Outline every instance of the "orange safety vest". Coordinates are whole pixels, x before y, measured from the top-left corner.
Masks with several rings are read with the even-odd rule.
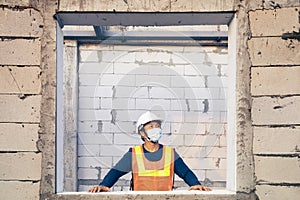
[[[138,191],[146,190],[147,191],[168,191],[172,190],[174,178],[174,149],[170,147],[163,145],[163,153],[162,158],[158,161],[153,162],[146,159],[144,152],[143,147],[144,146],[140,145],[132,148],[132,162],[133,184],[133,190]]]

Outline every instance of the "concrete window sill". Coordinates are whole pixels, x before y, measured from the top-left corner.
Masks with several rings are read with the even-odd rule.
[[[233,199],[236,193],[232,191],[226,190],[215,190],[207,192],[203,191],[195,191],[179,190],[174,191],[133,191],[111,192],[94,193],[82,192],[65,192],[56,194],[62,199],[70,199],[74,200],[81,199],[100,199],[98,198],[105,199],[145,199],[143,200],[150,199],[199,199],[199,198],[207,200],[214,199]]]

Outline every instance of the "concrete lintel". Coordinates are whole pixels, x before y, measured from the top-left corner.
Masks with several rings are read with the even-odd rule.
[[[118,13],[114,12],[58,12],[55,16],[61,27],[67,25],[82,25],[105,26],[121,25],[124,26],[160,26],[183,25],[225,25],[229,24],[235,12],[201,12],[179,13],[180,12],[172,13],[167,13],[163,12],[159,13],[155,12],[152,13],[134,12],[131,13],[127,12]]]

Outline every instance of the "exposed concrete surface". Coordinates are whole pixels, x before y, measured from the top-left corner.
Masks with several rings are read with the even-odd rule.
[[[279,97],[265,97],[253,98],[252,107],[252,116],[253,124],[256,125],[263,125],[290,124],[292,125],[299,124],[300,118],[300,113],[298,112],[293,112],[298,109],[300,105],[300,97],[298,96],[294,96],[292,97],[287,97],[283,98]]]
[[[253,153],[256,154],[270,154],[268,155],[274,154],[278,155],[279,154],[294,154],[299,153],[300,149],[300,128],[299,126],[296,126],[292,127],[282,127],[274,128],[276,127],[271,128],[267,127],[254,127],[253,131],[254,135],[253,148]]]
[[[300,47],[300,42],[295,39],[284,40],[279,37],[263,37],[261,38],[254,38],[250,39],[248,43],[251,60],[253,66],[261,66],[284,65],[300,65],[300,53],[298,50]]]
[[[116,0],[108,2],[104,0],[98,1],[90,1],[86,0],[80,1],[75,1],[61,0],[60,3],[59,10],[64,11],[93,11],[97,10],[106,11],[115,11],[122,12],[126,11],[131,12],[131,11],[140,12],[175,12],[200,11],[204,12],[215,11],[232,11],[234,7],[234,0],[225,1],[221,0],[213,0],[208,3],[204,0],[191,0],[187,1],[183,0],[172,0],[150,1],[145,1],[123,0]]]
[[[8,66],[4,66],[0,68],[0,74],[3,75],[0,80],[0,93],[9,94],[39,94],[41,90],[41,82],[40,77],[41,71],[39,67],[24,67]]]
[[[291,95],[300,93],[300,69],[299,65],[294,67],[251,67],[251,93],[253,96],[258,95]],[[274,74],[271,77],[270,74]]]
[[[41,44],[39,40],[39,39],[32,40],[22,39],[14,39],[12,40],[8,39],[4,39],[0,44],[0,50],[1,54],[0,57],[0,61],[1,65],[39,65],[41,62]]]
[[[1,0],[0,16],[5,16],[5,20],[1,24],[5,25],[6,29],[0,28],[0,48],[1,82],[7,75],[6,66],[14,70],[16,82],[11,79],[7,80],[5,88],[1,83],[0,92],[0,109],[1,137],[8,138],[11,131],[17,131],[16,136],[27,136],[30,141],[18,141],[20,147],[7,141],[0,154],[1,172],[0,177],[1,199],[20,199],[18,195],[23,199],[98,199],[100,195],[89,194],[71,195],[55,195],[55,141],[56,41],[56,25],[53,16],[56,11],[128,11],[149,12],[158,11],[162,12],[213,11],[236,11],[238,16],[237,59],[237,99],[238,103],[237,114],[237,159],[237,195],[190,195],[188,199],[286,199],[297,199],[299,195],[299,149],[297,144],[294,140],[298,139],[297,129],[284,131],[283,128],[298,128],[300,119],[299,112],[299,90],[290,84],[298,84],[297,72],[292,71],[300,66],[299,41],[298,37],[299,31],[299,0],[251,1],[226,1],[216,0],[211,3],[204,1],[179,1],[173,0],[136,2],[127,0],[104,1],[61,1],[58,9],[58,1],[29,1]],[[152,199],[187,199],[185,195],[132,195],[123,198]],[[22,70],[34,77],[41,72],[41,78],[36,78],[34,83],[41,82],[41,87],[36,84],[28,83],[27,75],[22,78]],[[26,129],[27,124],[40,125],[39,136],[36,150],[33,144],[37,137],[36,128]],[[28,88],[28,93],[17,90],[16,83],[24,82],[24,88]],[[279,77],[281,85],[277,88],[268,86],[276,81],[274,77]],[[120,199],[120,196],[111,196],[107,194],[102,195],[107,199]],[[280,134],[288,134],[288,138],[280,141]],[[290,77],[286,80],[277,74],[282,73]],[[252,159],[253,155],[252,147],[256,155],[254,164]],[[41,67],[32,71],[28,66]],[[282,143],[274,150],[277,140]],[[20,128],[18,124],[24,124],[24,130]],[[16,68],[16,66],[27,66],[23,69]],[[254,146],[252,146],[253,132],[254,127]],[[264,69],[272,66],[277,68]],[[290,155],[289,151],[295,152]]]
[[[281,200],[286,198],[293,199],[298,199],[300,191],[300,187],[294,186],[281,186],[263,185],[257,185],[256,188],[256,192],[258,196],[259,199],[268,200]]]
[[[255,11],[250,11],[249,14],[251,33],[252,37],[265,36],[263,37],[270,36],[280,36],[284,33],[288,33],[297,32],[299,31],[300,25],[298,19],[299,13],[299,9],[297,8],[284,8],[280,9],[265,10]]]
[[[250,78],[249,76],[251,63],[250,62],[249,53],[247,47],[247,43],[250,34],[249,19],[247,14],[249,5],[249,1],[239,1],[237,4],[238,10],[236,14],[236,32],[236,63],[236,90],[240,92],[236,92],[236,151],[238,155],[236,159],[236,189],[242,197],[240,198],[252,198],[253,193],[255,185],[253,172],[254,170],[254,165],[252,151],[252,145],[253,137],[252,132],[251,115],[250,111],[251,107],[250,84]]]
[[[33,180],[35,181],[40,180],[41,176],[41,154],[39,153],[23,152],[25,153],[1,153],[0,156],[0,160],[4,160],[7,162],[1,162],[0,165],[1,171],[0,176],[0,180]]]
[[[256,177],[258,182],[275,183],[291,183],[289,184],[299,183],[300,179],[300,172],[299,167],[300,161],[298,157],[297,156],[291,157],[275,157],[259,156],[255,156],[255,171]]]
[[[38,132],[39,128],[38,124],[26,124],[6,123],[0,123],[0,151],[37,151],[37,148],[36,143],[38,140]]]
[[[40,109],[41,95],[30,96],[24,97],[25,98],[15,95],[0,95],[0,113],[1,111],[0,120],[2,122],[25,122],[38,123],[40,120]],[[19,111],[21,110],[22,112]]]
[[[40,187],[39,182],[34,182],[28,181],[24,182],[16,181],[0,181],[0,191],[1,197],[2,199],[13,200],[21,200],[19,199],[26,200],[36,200],[40,199],[39,196],[39,191]]]
[[[43,31],[43,19],[41,15],[37,10],[31,9],[21,9],[17,11],[16,10],[12,10],[8,8],[3,8],[2,12],[0,12],[0,36],[13,37],[39,37],[42,35]]]

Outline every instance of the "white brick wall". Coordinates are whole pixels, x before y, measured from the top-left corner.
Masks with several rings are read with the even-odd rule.
[[[81,45],[80,49],[79,78],[79,147],[79,180],[97,180],[98,172],[96,166],[101,168],[101,180],[107,172],[131,147],[142,143],[141,139],[135,132],[135,123],[139,116],[147,110],[151,110],[166,120],[162,128],[165,134],[161,140],[162,143],[176,148],[182,157],[195,172],[200,180],[207,178],[213,181],[226,181],[225,171],[226,167],[226,120],[220,120],[226,116],[227,104],[224,94],[227,86],[227,50],[214,51],[211,47],[207,49],[191,47],[182,48],[164,47],[159,48],[139,47],[135,48],[131,47],[127,49],[122,46],[114,46],[110,48],[99,45]],[[112,190],[119,190],[128,185],[121,185],[125,182],[120,180]],[[122,178],[122,180],[130,180],[131,174]],[[204,110],[204,100],[208,107]],[[85,188],[83,185],[78,188]]]

